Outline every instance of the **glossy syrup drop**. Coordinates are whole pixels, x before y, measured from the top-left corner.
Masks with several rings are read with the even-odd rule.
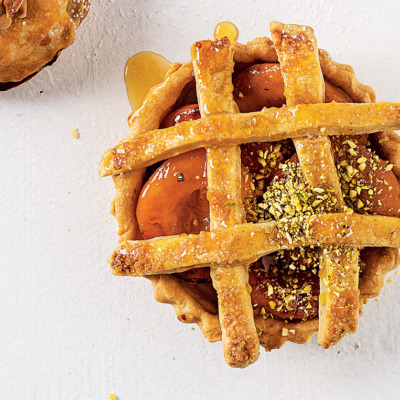
[[[239,31],[238,33],[238,29],[232,22],[226,21],[225,21],[216,25],[214,32],[214,37],[215,39],[219,39],[225,36],[227,36],[230,41],[236,41],[238,37]]]
[[[143,51],[131,56],[126,63],[124,75],[126,88],[129,101],[133,110],[135,110],[141,106],[145,97],[151,88],[163,81],[171,63],[162,56],[158,54],[148,51]]]

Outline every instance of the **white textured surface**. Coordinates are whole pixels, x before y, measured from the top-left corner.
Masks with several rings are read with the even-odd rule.
[[[120,400],[143,399],[239,399],[248,398],[285,399],[399,399],[400,335],[399,277],[391,274],[394,283],[387,283],[379,299],[365,306],[357,334],[346,338],[336,347],[323,351],[314,340],[305,345],[286,344],[281,350],[261,355],[258,363],[244,370],[232,370],[223,363],[221,344],[207,344],[196,325],[194,330],[176,320],[172,307],[154,302],[150,283],[144,279],[117,278],[110,274],[106,259],[117,242],[115,221],[109,214],[109,205],[114,193],[111,179],[101,179],[97,174],[97,165],[104,150],[114,144],[127,133],[126,119],[129,111],[123,80],[123,65],[131,54],[141,50],[153,50],[173,61],[188,61],[190,44],[195,40],[212,37],[214,26],[222,20],[230,20],[238,26],[242,43],[256,36],[268,35],[269,20],[308,24],[314,27],[320,47],[330,51],[335,60],[351,64],[362,82],[373,86],[379,99],[400,101],[400,38],[398,24],[400,3],[396,1],[246,1],[173,1],[94,0],[91,12],[78,33],[75,44],[64,52],[56,63],[22,86],[6,93],[0,93],[0,160],[1,165],[0,250],[1,261],[0,296],[1,337],[0,348],[0,399],[62,399],[97,400],[106,399],[114,392]],[[77,140],[69,136],[74,126],[82,136]]]

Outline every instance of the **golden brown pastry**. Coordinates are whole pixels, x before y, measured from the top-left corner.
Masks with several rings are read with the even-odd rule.
[[[400,141],[397,135],[386,130],[400,128],[400,103],[376,102],[372,89],[357,82],[352,67],[334,62],[326,52],[318,49],[313,30],[309,27],[272,22],[271,26],[272,40],[260,38],[243,45],[224,39],[198,42],[192,46],[192,62],[183,65],[173,64],[163,83],[151,90],[142,106],[129,118],[130,134],[112,149],[106,151],[100,164],[100,175],[113,175],[117,193],[111,208],[119,223],[120,245],[110,257],[112,273],[123,276],[145,276],[152,280],[156,300],[173,305],[180,321],[198,324],[209,341],[222,340],[225,359],[229,366],[244,367],[258,360],[259,343],[268,350],[281,347],[286,341],[305,343],[318,331],[318,341],[324,349],[335,344],[346,334],[355,332],[364,300],[379,294],[386,273],[398,266],[400,241]],[[187,96],[195,83],[196,95]]]
[[[0,90],[5,90],[29,79],[47,65],[55,61],[62,50],[74,42],[75,31],[87,14],[90,6],[90,0],[0,0]]]

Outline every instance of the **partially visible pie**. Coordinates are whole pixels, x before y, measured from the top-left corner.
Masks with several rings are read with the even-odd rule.
[[[0,90],[6,90],[29,79],[47,65],[55,61],[62,50],[74,42],[76,29],[87,15],[90,5],[90,0],[0,0]]]
[[[163,83],[151,90],[142,107],[129,117],[130,134],[115,147],[106,151],[100,164],[100,174],[113,176],[117,193],[111,208],[119,224],[120,245],[109,258],[113,274],[125,276],[145,276],[152,280],[156,300],[174,305],[177,316],[182,322],[197,323],[209,341],[223,340],[225,361],[231,366],[244,367],[257,360],[260,344],[268,350],[282,346],[287,341],[304,344],[318,331],[318,341],[324,349],[335,344],[346,334],[355,332],[364,299],[379,295],[386,273],[398,266],[400,241],[400,139],[390,129],[400,128],[400,103],[375,103],[374,90],[358,82],[351,67],[334,62],[326,52],[318,49],[313,30],[309,27],[272,22],[271,27],[273,42],[264,37],[243,45],[228,40],[200,41],[192,45],[192,63],[172,65]]]

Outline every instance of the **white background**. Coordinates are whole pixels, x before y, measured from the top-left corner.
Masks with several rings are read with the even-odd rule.
[[[230,369],[223,361],[221,344],[207,344],[197,326],[193,329],[177,321],[172,307],[154,302],[150,283],[144,279],[113,277],[109,271],[107,257],[117,243],[117,224],[108,212],[114,191],[111,179],[98,177],[97,166],[104,149],[111,147],[127,133],[126,119],[130,111],[123,80],[124,65],[129,56],[141,50],[151,50],[162,54],[172,61],[188,61],[191,42],[212,37],[215,24],[228,19],[239,27],[241,42],[269,34],[268,27],[271,20],[312,25],[321,47],[327,49],[337,61],[352,64],[360,80],[376,89],[378,100],[400,101],[400,38],[399,31],[400,3],[396,1],[225,1],[171,1],[95,0],[89,15],[78,32],[76,42],[62,54],[59,60],[23,86],[0,94],[0,167],[1,171],[0,244],[1,269],[0,286],[0,398],[17,400],[56,399],[103,400],[114,392],[120,400],[143,399],[340,399],[400,399],[400,336],[399,277],[392,273],[393,282],[386,284],[378,300],[365,305],[357,334],[346,338],[334,348],[322,351],[315,339],[305,345],[286,344],[282,349],[261,354],[259,361],[245,370]],[[77,140],[70,136],[71,128],[77,128],[82,136]]]

